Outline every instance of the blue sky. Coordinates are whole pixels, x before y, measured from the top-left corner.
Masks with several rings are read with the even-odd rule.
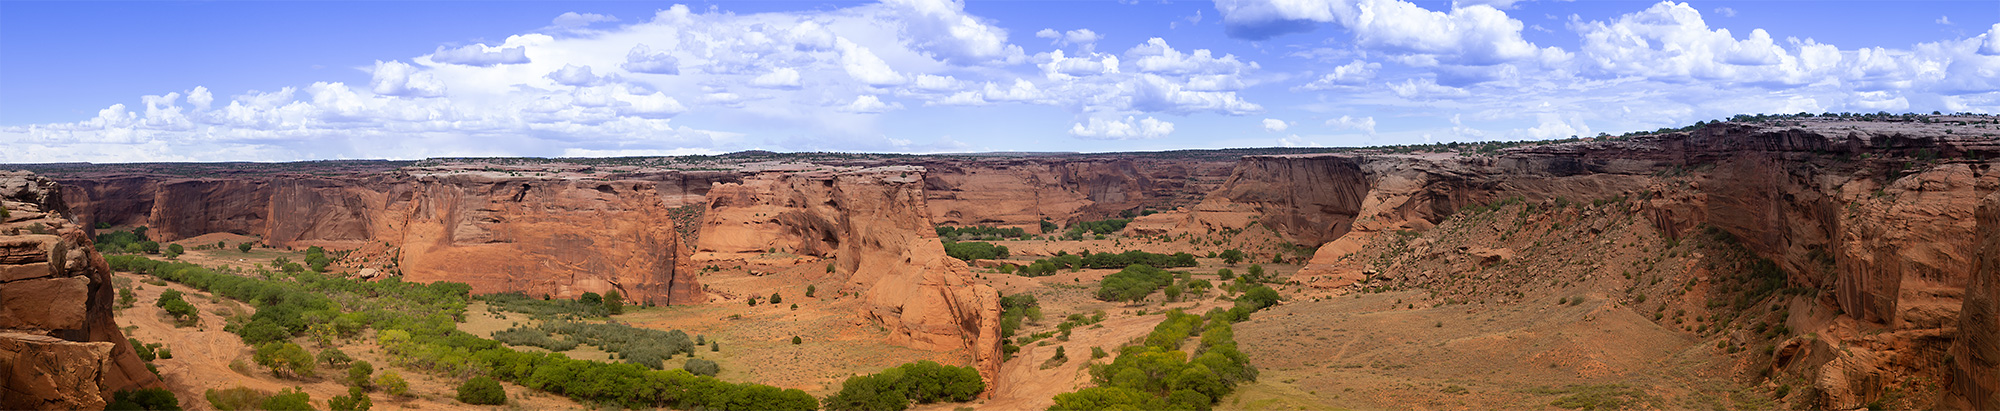
[[[743,150],[915,152],[1156,150],[1264,146],[1334,146],[1556,138],[1672,127],[1741,113],[1852,112],[2000,112],[2000,1],[1735,1],[1691,2],[1468,0],[982,1],[892,0],[883,2],[226,1],[222,2],[0,2],[0,145],[0,162],[242,161],[459,156],[588,156],[704,154]]]

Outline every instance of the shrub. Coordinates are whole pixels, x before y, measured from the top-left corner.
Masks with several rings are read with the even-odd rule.
[[[408,383],[395,370],[390,370],[382,373],[375,381],[375,385],[381,388],[390,395],[405,396],[409,395],[408,388]]]
[[[1140,301],[1153,292],[1172,283],[1174,278],[1171,273],[1144,265],[1131,265],[1117,273],[1106,276],[1101,280],[1099,289],[1096,293],[1097,298],[1107,301]]]
[[[329,408],[333,411],[368,411],[372,406],[372,401],[362,388],[358,387],[350,387],[347,395],[331,397],[328,401]]]
[[[182,409],[176,396],[171,392],[162,388],[149,388],[145,389],[121,391],[114,392],[112,401],[104,409],[122,411],[128,410],[137,411],[147,410],[156,411],[178,411]]]
[[[780,294],[774,292],[769,299],[769,303],[774,305],[782,303],[782,298]]]
[[[882,410],[906,410],[911,403],[962,402],[967,401],[985,389],[985,384],[976,370],[969,367],[946,366],[930,361],[921,361],[902,365],[876,374],[852,377],[843,382],[841,391],[825,399],[825,409],[837,411]]]
[[[1229,249],[1220,254],[1220,256],[1228,265],[1234,265],[1240,262],[1245,258],[1245,254],[1241,251],[1237,249]]]
[[[962,260],[968,261],[980,259],[1003,259],[1009,257],[1009,250],[1004,246],[998,246],[985,242],[944,242],[942,244],[948,256]]]
[[[568,351],[578,346],[578,342],[554,338],[550,333],[537,328],[511,328],[506,330],[496,332],[492,335],[493,339],[510,345],[539,347],[554,352]]]
[[[612,290],[604,294],[602,303],[603,309],[607,314],[622,314],[624,303],[622,296],[618,291]]]
[[[712,361],[701,359],[690,359],[684,364],[683,369],[696,375],[715,377],[719,372],[719,365]]]
[[[372,388],[372,380],[374,369],[371,363],[364,361],[356,361],[353,365],[349,367],[347,374],[347,381],[350,385],[361,388]]]
[[[248,253],[251,249],[253,245],[249,242],[244,242],[237,245],[238,250],[243,253]]]
[[[936,230],[937,236],[945,241],[954,241],[965,238],[977,238],[981,239],[994,238],[1012,238],[1016,239],[1026,237],[1027,233],[1022,228],[1001,228],[981,226],[967,227],[938,226]]]
[[[800,336],[796,336],[792,337],[791,342],[794,345],[798,345],[802,344],[802,340]]]
[[[278,394],[268,397],[258,408],[268,411],[314,411],[309,394],[295,388],[281,390]]]
[[[498,405],[506,403],[506,395],[502,386],[496,381],[485,376],[478,376],[470,379],[458,386],[456,399],[462,403],[480,405]]]
[[[328,348],[321,351],[317,356],[318,361],[327,363],[330,366],[337,366],[354,361],[354,359],[342,351],[337,348]]]
[[[289,374],[294,377],[312,377],[316,364],[314,357],[297,344],[286,342],[271,342],[258,346],[253,361],[268,368],[281,375]]]
[[[808,285],[805,292],[805,297],[811,298],[815,296],[816,291],[816,287],[813,285]],[[832,272],[830,268],[828,272]],[[828,265],[831,267],[831,264]]]
[[[206,399],[213,408],[223,411],[250,411],[257,410],[265,401],[270,396],[261,391],[245,387],[240,386],[222,390],[207,389],[204,395]]]

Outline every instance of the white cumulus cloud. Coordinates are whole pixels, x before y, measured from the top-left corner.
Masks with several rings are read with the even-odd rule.
[[[1357,118],[1348,115],[1344,115],[1338,118],[1326,121],[1326,125],[1335,127],[1336,129],[1361,131],[1371,135],[1376,134],[1376,120],[1371,116],[1366,116]]]
[[[1290,124],[1285,121],[1277,119],[1266,118],[1262,120],[1262,125],[1265,130],[1272,132],[1282,132],[1289,128]]]
[[[1147,139],[1163,137],[1171,134],[1174,130],[1174,124],[1151,117],[1135,120],[1135,116],[1128,116],[1121,120],[1092,117],[1088,119],[1086,123],[1075,123],[1069,131],[1074,136],[1090,139]]]
[[[481,44],[474,44],[456,48],[448,48],[441,46],[430,56],[432,61],[442,63],[457,64],[473,66],[489,66],[505,64],[522,64],[530,61],[526,54],[526,48],[522,46],[508,47],[492,47]]]

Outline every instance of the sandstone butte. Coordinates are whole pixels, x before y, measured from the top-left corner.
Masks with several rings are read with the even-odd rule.
[[[482,292],[517,291],[566,297],[616,289],[636,300],[675,305],[707,301],[694,274],[697,264],[774,250],[831,259],[847,288],[871,303],[861,315],[890,328],[897,344],[970,352],[990,382],[998,367],[997,296],[961,262],[945,257],[932,229],[936,225],[990,225],[1039,231],[1039,221],[1080,222],[1136,209],[1175,210],[1138,219],[1127,231],[1145,234],[1202,233],[1261,225],[1317,251],[1292,282],[1338,290],[1374,274],[1348,255],[1382,234],[1429,228],[1461,209],[1510,198],[1536,203],[1623,197],[1659,231],[1683,236],[1705,226],[1732,234],[1753,252],[1780,265],[1790,286],[1822,289],[1814,313],[1794,313],[1787,325],[1815,338],[1790,340],[1773,351],[1772,367],[1808,376],[1818,403],[1831,408],[1861,408],[1896,380],[1932,376],[1947,381],[1938,408],[2000,409],[2000,262],[2000,177],[1990,166],[2000,158],[2000,140],[1955,121],[1990,119],[1943,116],[1920,122],[1868,122],[1817,118],[1707,124],[1694,130],[1552,144],[1529,144],[1488,152],[1396,152],[1389,150],[1237,150],[1042,156],[974,156],[768,155],[704,158],[680,168],[550,161],[353,162],[314,172],[245,165],[38,166],[74,189],[61,191],[82,224],[145,225],[165,241],[221,231],[258,236],[274,247],[327,244],[378,257],[361,264],[416,281],[462,281]],[[89,250],[84,230],[64,222],[68,249]],[[1482,260],[1511,259],[1512,250],[1481,249]]]
[[[97,252],[87,231],[73,221],[55,181],[22,172],[0,172],[0,205],[10,211],[0,219],[0,409],[102,409],[115,391],[163,387],[162,381],[148,371],[113,319],[114,292],[109,267]]]

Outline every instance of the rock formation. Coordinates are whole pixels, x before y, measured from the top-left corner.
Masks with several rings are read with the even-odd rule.
[[[412,281],[453,281],[469,283],[479,293],[512,291],[566,297],[617,290],[629,301],[675,304],[705,301],[692,272],[682,267],[688,253],[667,210],[705,192],[712,181],[732,178],[712,172],[689,175],[666,173],[626,176],[645,179],[596,179],[516,176],[507,172],[434,171],[413,173],[399,172],[338,175],[265,174],[220,178],[125,177],[84,181],[84,189],[66,194],[70,200],[88,205],[89,220],[118,225],[147,225],[153,238],[166,241],[219,232],[261,236],[265,244],[281,247],[320,245],[341,249],[363,249],[373,253],[358,267],[405,274]]]
[[[771,172],[745,179],[743,184],[722,184],[711,191],[709,219],[701,237],[703,252],[730,253],[756,253],[770,249],[835,259],[837,275],[844,277],[845,291],[857,292],[868,304],[862,315],[891,330],[891,342],[924,349],[968,352],[987,381],[994,381],[1001,362],[998,294],[993,288],[977,283],[965,262],[947,257],[929,219],[923,167],[891,166],[855,170],[826,169],[792,172]]]
[[[1600,141],[1521,146],[1492,155],[1367,153],[1245,157],[1227,184],[1194,209],[1175,229],[1194,232],[1262,225],[1319,250],[1294,280],[1322,287],[1340,287],[1362,278],[1365,268],[1349,255],[1374,234],[1399,229],[1422,230],[1461,208],[1511,198],[1543,205],[1621,198],[1634,198],[1659,230],[1677,236],[1703,226],[1726,231],[1755,253],[1778,263],[1790,275],[1789,286],[1826,289],[1833,322],[1796,325],[1821,336],[1809,373],[1822,407],[1853,408],[1879,397],[1893,379],[1943,377],[1934,365],[1949,341],[1967,354],[1954,356],[1963,370],[1986,366],[1978,333],[1991,331],[1990,318],[1960,317],[1960,307],[1978,311],[1973,267],[1976,255],[1974,213],[1979,200],[2000,185],[1987,160],[2000,154],[2000,140],[1953,132],[1950,121],[1889,123],[1812,119],[1755,124],[1721,123],[1686,131]],[[1964,396],[1992,390],[1973,371]]]
[[[1016,227],[1033,232],[1040,232],[1039,222],[1045,219],[1059,224],[1116,217],[1122,212],[1143,208],[1168,210],[1175,206],[1194,202],[1213,189],[1234,163],[1229,161],[1136,159],[1119,157],[1087,158],[986,159],[974,161],[924,161],[914,163],[926,168],[925,187],[934,223],[938,225]]]
[[[0,172],[0,241],[0,409],[91,409],[104,407],[114,391],[161,387],[162,383],[147,370],[113,319],[114,290],[109,267],[96,251],[90,238],[70,217],[58,183],[26,172]]]
[[[1973,277],[1965,289],[1964,303],[1959,315],[1958,338],[1953,341],[1948,355],[1951,379],[1943,399],[1935,408],[1972,410],[1985,409],[2000,409],[2000,193],[1989,195],[1982,200],[1977,213],[1977,258]]]

